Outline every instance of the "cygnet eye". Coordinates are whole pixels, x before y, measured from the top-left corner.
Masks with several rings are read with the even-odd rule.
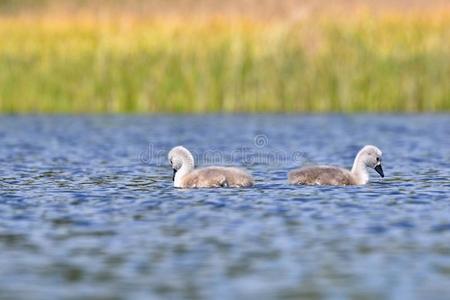
[[[376,159],[378,163],[380,160],[380,158],[378,157]]]

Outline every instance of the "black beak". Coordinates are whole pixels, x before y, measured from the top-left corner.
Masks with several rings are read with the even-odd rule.
[[[175,177],[177,170],[173,169],[173,174],[172,181],[176,180],[175,179]]]
[[[384,174],[381,164],[377,165],[375,168],[375,170],[383,179],[384,175]]]

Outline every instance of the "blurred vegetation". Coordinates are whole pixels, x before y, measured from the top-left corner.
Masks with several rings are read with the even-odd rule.
[[[133,15],[90,13],[33,14],[33,9],[28,6],[25,14],[15,0],[2,1],[2,16],[0,21],[0,111],[8,113],[42,112],[47,113],[118,112],[344,112],[429,112],[450,111],[450,12],[441,10],[407,13],[391,12],[373,14],[362,11],[348,15],[317,15],[313,17],[285,18],[262,18],[218,15],[198,17],[182,15],[166,17],[153,14],[149,18]],[[51,3],[42,0],[34,3]]]

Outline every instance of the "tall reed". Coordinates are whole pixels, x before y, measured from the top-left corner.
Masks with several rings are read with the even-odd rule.
[[[136,113],[155,112],[192,113],[215,112],[429,112],[450,111],[450,14],[436,13],[416,15],[383,14],[378,16],[359,15],[348,18],[324,18],[293,21],[267,21],[238,18],[207,18],[203,19],[169,18],[134,19],[124,18],[118,20],[86,17],[48,18],[17,17],[0,19],[0,113],[80,113],[115,112]]]

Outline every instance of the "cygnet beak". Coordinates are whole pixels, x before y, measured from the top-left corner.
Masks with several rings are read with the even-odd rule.
[[[379,164],[374,168],[377,173],[383,178],[384,178],[384,174],[381,164]]]

